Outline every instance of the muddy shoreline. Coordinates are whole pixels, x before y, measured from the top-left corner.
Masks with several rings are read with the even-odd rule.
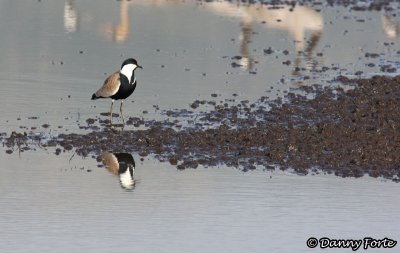
[[[355,87],[346,91],[341,88],[323,88],[319,86],[303,87],[304,92],[314,94],[315,99],[308,99],[304,96],[288,93],[285,104],[280,100],[269,102],[266,97],[262,97],[255,103],[251,104],[245,101],[217,104],[212,101],[194,101],[190,108],[213,105],[215,109],[204,113],[198,113],[185,109],[165,112],[170,118],[166,121],[147,121],[137,118],[129,118],[127,124],[137,127],[146,126],[144,130],[118,130],[107,127],[107,120],[100,121],[101,125],[97,127],[95,120],[87,119],[88,128],[93,127],[93,131],[86,134],[61,134],[51,137],[29,133],[20,133],[14,132],[8,136],[2,135],[1,140],[8,154],[18,151],[27,151],[32,149],[54,147],[56,154],[74,150],[80,156],[91,156],[96,158],[104,151],[137,153],[141,157],[152,156],[163,162],[168,162],[180,169],[224,165],[238,168],[246,171],[258,168],[270,170],[277,168],[284,170],[291,169],[300,174],[306,174],[312,171],[316,173],[333,173],[339,176],[360,177],[367,174],[373,177],[381,177],[398,182],[400,175],[400,107],[400,76],[394,77],[376,76],[370,79],[351,80],[345,77],[340,77],[335,81]],[[181,119],[192,119],[192,123],[182,127]]]

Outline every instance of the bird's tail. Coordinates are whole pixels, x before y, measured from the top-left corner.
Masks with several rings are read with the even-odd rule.
[[[91,98],[93,100],[100,98],[98,97],[97,97],[95,93],[94,93]]]

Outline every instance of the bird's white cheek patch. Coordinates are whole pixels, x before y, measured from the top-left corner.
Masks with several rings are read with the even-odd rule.
[[[127,77],[129,81],[130,83],[131,81],[131,79],[134,69],[138,68],[137,67],[137,65],[133,64],[128,64],[122,67],[124,68],[121,69],[121,73]]]

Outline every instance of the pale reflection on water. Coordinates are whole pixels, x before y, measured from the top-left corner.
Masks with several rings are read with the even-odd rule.
[[[382,26],[384,30],[387,37],[390,38],[395,38],[399,36],[400,32],[400,21],[398,17],[397,16],[399,15],[391,15],[386,14],[382,15]]]
[[[74,1],[73,0],[69,0],[65,2],[64,11],[64,27],[66,32],[71,33],[69,32],[74,32],[77,30],[78,20],[79,19],[78,15],[75,10],[73,4]]]
[[[242,69],[246,71],[252,71],[256,63],[264,61],[256,54],[252,53],[250,46],[255,32],[253,27],[260,24],[267,29],[280,30],[287,32],[294,48],[288,51],[294,51],[292,60],[294,68],[290,73],[294,76],[305,76],[309,74],[303,70],[315,71],[317,68],[330,67],[325,62],[323,57],[317,57],[315,52],[324,33],[324,23],[328,22],[324,19],[321,10],[316,10],[311,7],[293,4],[293,5],[274,6],[260,3],[256,4],[251,4],[247,2],[223,1],[186,1],[164,0],[145,1],[135,0],[128,1],[124,0],[119,1],[119,20],[115,26],[111,21],[107,21],[99,25],[101,33],[107,38],[115,42],[122,43],[126,41],[132,29],[135,30],[138,26],[138,24],[131,25],[132,21],[130,20],[129,9],[138,7],[149,8],[182,8],[181,6],[194,8],[199,12],[203,11],[214,14],[221,17],[231,18],[239,22],[241,32],[238,37],[240,58],[238,65]],[[396,14],[390,13],[382,12],[381,17],[382,28],[388,38],[394,38],[398,37],[399,23],[396,19]],[[79,18],[74,9],[71,1],[67,1],[64,10],[64,21],[65,30],[69,32],[75,31]],[[332,24],[331,20],[328,24]]]
[[[257,23],[262,23],[268,28],[277,29],[287,31],[292,38],[295,46],[295,51],[299,54],[303,51],[305,47],[305,42],[307,39],[306,32],[311,30],[311,38],[313,46],[307,47],[307,57],[310,58],[312,51],[318,42],[323,30],[323,20],[322,15],[310,7],[302,6],[281,6],[277,8],[271,8],[271,6],[262,4],[252,4],[236,2],[220,1],[211,2],[195,1],[191,1],[187,2],[183,1],[163,0],[148,1],[132,0],[131,1],[123,0],[120,3],[120,20],[118,24],[114,26],[110,23],[101,25],[101,30],[107,38],[120,43],[125,41],[130,32],[129,5],[136,6],[156,7],[158,8],[173,5],[195,5],[199,11],[204,10],[215,14],[219,16],[230,17],[240,20],[241,32],[243,33],[239,36],[240,44],[240,53],[242,57],[240,61],[241,68],[245,70],[252,70],[254,65],[254,60],[250,54],[249,46],[253,31],[252,26]],[[76,30],[77,16],[70,6],[71,1],[67,1],[69,8],[66,7],[64,16],[69,18],[70,22],[65,22],[65,29],[70,32]],[[298,66],[300,59],[299,55],[295,61]]]
[[[324,27],[322,15],[310,7],[304,6],[280,6],[272,9],[270,5],[256,4],[238,4],[234,2],[220,1],[215,2],[207,3],[204,4],[204,8],[213,12],[219,15],[229,16],[241,19],[243,23],[249,24],[262,22],[264,24],[269,28],[276,29],[280,29],[288,32],[292,38],[296,48],[296,52],[303,51],[306,38],[306,31],[310,31],[313,33],[321,33]]]
[[[130,32],[130,28],[129,11],[128,6],[129,2],[124,0],[120,2],[120,18],[119,23],[115,26],[114,26],[110,23],[103,25],[102,29],[106,36],[108,38],[120,43],[125,41]]]

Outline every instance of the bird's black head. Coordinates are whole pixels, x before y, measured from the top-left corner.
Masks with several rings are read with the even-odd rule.
[[[121,68],[122,70],[123,68],[123,67],[130,64],[133,65],[133,70],[137,68],[141,68],[143,67],[139,65],[135,59],[131,58],[128,59],[127,59],[122,63]]]
[[[132,77],[134,77],[134,72],[136,68],[142,68],[142,66],[138,65],[137,61],[135,59],[131,58],[127,59],[122,63],[120,73],[127,77],[129,84],[133,84],[134,83],[136,79]]]

